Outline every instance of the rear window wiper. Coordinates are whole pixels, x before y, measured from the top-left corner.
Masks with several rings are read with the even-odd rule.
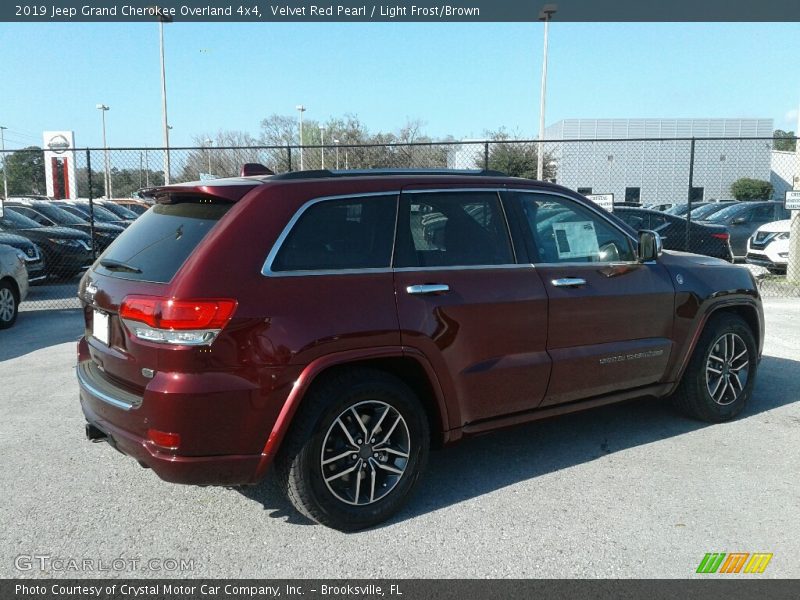
[[[115,270],[128,272],[141,274],[142,270],[136,267],[123,262],[111,259],[103,259],[99,262],[102,266],[110,270]]]

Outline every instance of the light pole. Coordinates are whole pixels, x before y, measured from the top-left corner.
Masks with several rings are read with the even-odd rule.
[[[209,138],[205,140],[206,145],[206,149],[208,164],[208,174],[211,174],[211,153],[209,149],[213,144],[213,140]]]
[[[170,162],[169,139],[169,130],[167,112],[166,77],[165,70],[164,35],[164,23],[173,21],[170,17],[163,14],[159,14],[160,61],[161,83],[162,109],[162,121],[164,152],[164,173],[165,185],[170,185]]]
[[[300,155],[300,170],[302,171],[304,168],[304,161],[303,138],[303,114],[307,109],[301,104],[296,106],[296,110],[298,110],[299,114],[299,133]]]
[[[335,143],[336,150],[335,155],[336,153],[336,169],[339,170],[339,146],[340,140],[338,139],[333,139],[334,145]]]
[[[548,39],[549,23],[553,15],[557,10],[557,4],[547,4],[543,8],[539,15],[539,20],[544,21],[544,43],[540,97],[539,134],[539,141],[537,149],[537,180],[543,180],[543,166],[544,156],[543,147],[545,120],[545,104],[548,55]]]
[[[788,281],[796,283],[800,283],[800,211],[796,210],[791,210],[790,227],[789,250],[786,276]],[[800,190],[800,110],[798,110],[798,124],[795,136],[795,149],[796,169],[793,184],[793,190]]]
[[[104,104],[97,104],[96,108],[101,111],[102,129],[102,136],[104,152],[104,168],[105,172],[104,177],[104,189],[106,198],[111,198],[111,183],[109,167],[109,157],[106,139],[106,132],[105,113],[111,108]]]
[[[4,131],[8,128],[4,126],[0,126],[0,151],[2,151],[3,159],[3,173],[4,195],[4,199],[8,199],[8,185],[7,180],[6,159],[4,143]]]
[[[324,137],[324,133],[325,129],[323,125],[320,125],[319,127],[321,139],[321,169],[325,170],[325,156]]]

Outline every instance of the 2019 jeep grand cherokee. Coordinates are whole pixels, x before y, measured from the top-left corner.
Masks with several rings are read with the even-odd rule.
[[[763,312],[754,279],[747,270],[713,258],[660,250],[657,233],[634,231],[581,196],[557,185],[484,173],[398,173],[322,171],[230,179],[152,189],[156,204],[112,244],[80,282],[87,331],[78,346],[78,375],[88,437],[108,441],[169,481],[198,484],[254,484],[274,465],[278,481],[297,509],[319,522],[344,530],[364,528],[386,519],[406,501],[425,463],[429,447],[505,426],[633,398],[670,396],[687,414],[717,423],[741,412],[752,390],[763,339]]]

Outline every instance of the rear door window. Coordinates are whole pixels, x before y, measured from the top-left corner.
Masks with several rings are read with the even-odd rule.
[[[403,193],[398,224],[397,254],[394,266],[401,268],[448,266],[471,266],[511,264],[515,262],[507,227],[497,192],[474,192],[448,191],[432,193]]]
[[[308,207],[301,215],[288,234],[271,263],[270,269],[274,272],[291,272],[336,271],[358,269],[386,269],[390,267],[397,206],[397,194],[376,196],[369,196],[320,201]]]
[[[165,283],[170,281],[202,240],[231,207],[232,203],[222,202],[217,203],[182,202],[174,204],[158,204],[132,224],[100,257],[94,268],[100,274],[126,279]]]

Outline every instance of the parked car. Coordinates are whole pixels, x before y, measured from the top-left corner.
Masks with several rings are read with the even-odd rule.
[[[746,259],[747,263],[764,267],[773,274],[785,273],[788,264],[791,218],[765,224],[758,228],[748,241]]]
[[[113,202],[119,205],[124,207],[137,215],[141,215],[149,209],[151,205],[139,200],[131,199],[114,199]]]
[[[790,218],[790,212],[784,208],[782,201],[749,201],[735,204],[721,210],[708,217],[703,223],[723,224],[728,228],[731,237],[730,241],[735,260],[744,261],[747,251],[747,241],[759,227],[767,223]]]
[[[725,226],[719,225],[700,224],[693,222],[689,223],[689,241],[688,246],[686,234],[687,222],[685,218],[666,214],[658,211],[630,208],[615,209],[615,215],[637,231],[642,229],[653,230],[660,234],[665,249],[683,251],[719,258],[732,263],[733,257],[729,241],[730,235]]]
[[[673,203],[656,203],[652,204],[646,204],[642,207],[650,209],[663,212],[671,208],[676,205]]]
[[[132,220],[121,219],[114,213],[106,209],[98,203],[94,203],[91,208],[88,202],[83,202],[78,200],[70,201],[61,200],[53,203],[58,207],[88,221],[93,210],[95,224],[100,223],[108,224],[125,228],[129,226]]]
[[[676,216],[682,216],[686,215],[689,211],[689,207],[688,203],[680,203],[673,206],[665,211],[668,214]],[[700,202],[693,202],[691,206],[692,210],[713,203],[707,202],[702,201]]]
[[[43,226],[60,226],[75,229],[91,235],[92,228],[89,222],[85,219],[60,208],[60,204],[48,201],[36,200],[10,201],[5,204],[6,208],[31,219]],[[107,247],[124,231],[124,227],[108,223],[96,221],[94,227],[94,234],[95,248],[100,252]]]
[[[48,227],[42,226],[30,219],[11,210],[6,210],[0,221],[0,230],[22,236],[34,242],[43,252],[45,257],[46,271],[49,276],[64,279],[68,279],[73,277],[90,266],[92,261],[91,244],[91,238],[84,233],[71,228],[61,227]]]
[[[721,210],[737,203],[737,201],[722,201],[720,202],[714,202],[706,203],[697,208],[693,208],[689,214],[692,221],[698,221],[706,219],[715,213]]]
[[[102,207],[116,215],[119,219],[130,222],[136,220],[141,213],[137,213],[132,211],[125,205],[113,200],[98,200],[96,201]]]
[[[28,277],[25,264],[25,255],[19,250],[10,246],[0,244],[0,329],[10,328],[16,321],[18,315],[19,305],[26,298],[28,290]]]
[[[18,250],[24,255],[29,284],[37,283],[46,279],[46,266],[42,251],[37,245],[30,240],[22,236],[4,232],[0,225],[0,244],[9,246]]]
[[[756,282],[748,270],[714,258],[662,251],[658,232],[634,230],[581,195],[555,184],[481,173],[392,171],[306,172],[245,177],[163,187],[151,191],[157,202],[103,253],[78,285],[85,318],[85,334],[78,343],[77,378],[88,439],[108,442],[171,482],[227,485],[256,484],[272,465],[277,482],[300,512],[323,524],[352,531],[382,522],[401,507],[416,484],[432,444],[437,446],[506,426],[637,397],[671,397],[686,414],[716,423],[738,416],[752,393],[764,336],[762,307]],[[444,222],[434,245],[423,233],[422,215]]]

